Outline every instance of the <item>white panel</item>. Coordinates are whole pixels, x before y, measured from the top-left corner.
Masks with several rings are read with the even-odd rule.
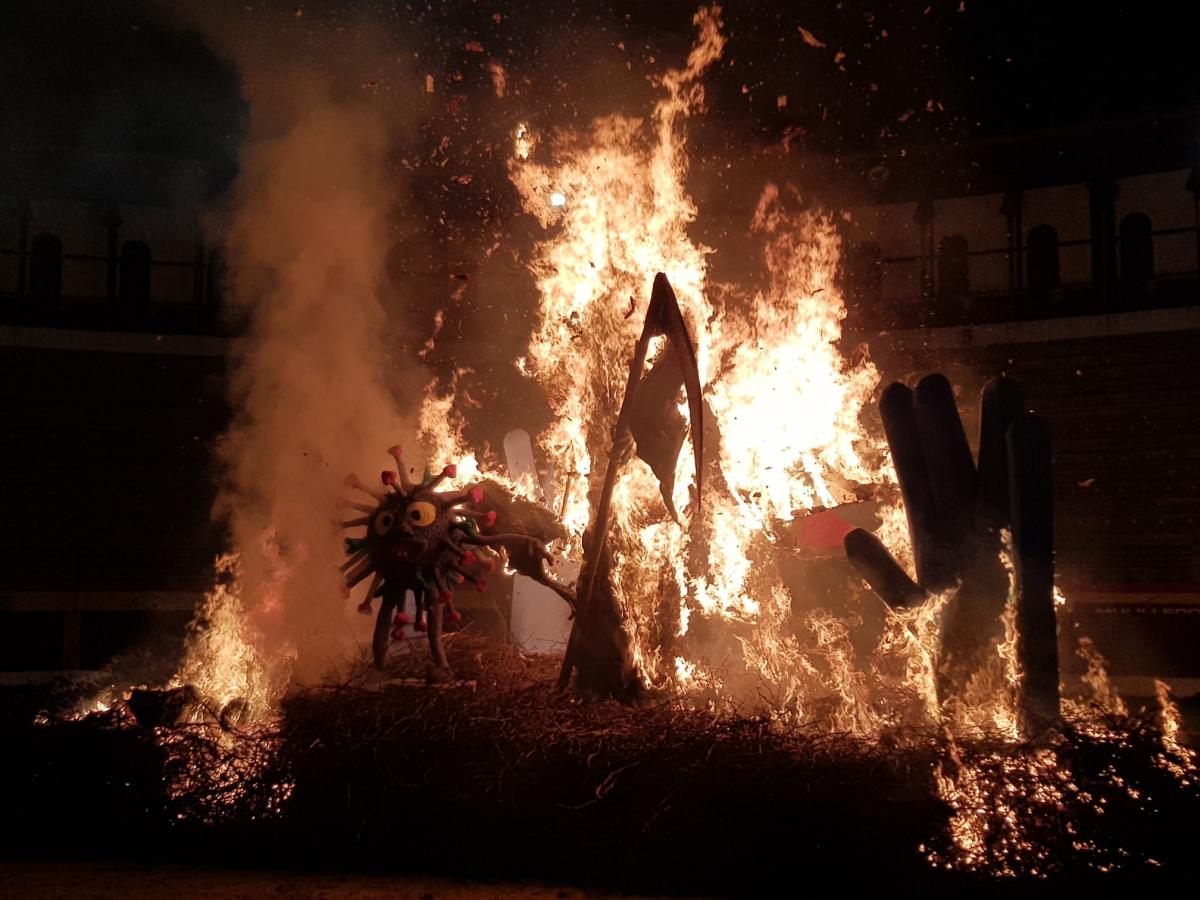
[[[555,592],[523,575],[516,575],[513,579],[512,611],[510,618],[510,636],[514,643],[524,652],[562,654],[565,650],[570,628],[568,605]]]
[[[513,590],[509,628],[511,640],[524,652],[560,654],[564,652],[570,629],[568,606],[555,592],[524,575],[516,575],[513,579]],[[514,481],[538,483],[538,477],[529,434],[517,428],[504,437],[504,448],[510,476]],[[557,565],[553,573],[558,580],[569,584],[578,576],[577,566],[564,562]],[[548,483],[542,482],[543,495],[549,504],[553,504],[552,487],[553,482],[550,478]]]

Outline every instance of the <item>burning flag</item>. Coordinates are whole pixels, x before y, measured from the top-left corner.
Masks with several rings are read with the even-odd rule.
[[[622,467],[628,462],[631,446],[636,442],[637,452],[659,479],[660,491],[672,519],[679,521],[672,495],[676,465],[688,425],[673,407],[680,387],[685,387],[691,422],[695,424],[693,439],[695,470],[695,510],[700,509],[703,418],[699,374],[693,345],[667,277],[661,272],[656,275],[642,333],[637,343],[624,395],[614,430],[613,445],[584,563],[586,574],[580,594],[581,617],[576,619],[559,683],[564,685],[577,662],[578,628],[596,627],[600,620],[589,615],[610,523],[610,509],[615,481]],[[665,336],[669,349],[648,377],[642,377],[651,338]],[[621,649],[619,637],[610,646]],[[611,592],[605,590],[604,597],[611,602]]]

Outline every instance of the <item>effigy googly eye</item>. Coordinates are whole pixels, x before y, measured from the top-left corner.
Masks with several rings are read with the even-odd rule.
[[[405,514],[409,523],[414,526],[419,527],[425,527],[433,523],[436,517],[437,513],[436,509],[433,504],[425,501],[418,501],[408,505]]]
[[[395,521],[395,516],[393,512],[389,510],[385,510],[377,515],[373,522],[373,528],[376,534],[381,535],[387,534],[391,529]]]

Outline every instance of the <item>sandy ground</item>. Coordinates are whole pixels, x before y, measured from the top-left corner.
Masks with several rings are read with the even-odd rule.
[[[0,860],[0,898],[70,898],[74,900],[104,900],[129,897],[186,900],[193,898],[302,898],[306,900],[461,900],[529,898],[536,900],[607,900],[633,896],[604,893],[536,883],[471,883],[448,879],[398,875],[314,874],[264,870],[212,869],[171,864],[159,866],[134,862],[109,862],[40,860],[28,861]]]

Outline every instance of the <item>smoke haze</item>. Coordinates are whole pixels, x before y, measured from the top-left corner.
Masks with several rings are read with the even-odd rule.
[[[393,224],[405,197],[404,182],[387,163],[411,129],[413,91],[394,38],[365,20],[341,26],[281,10],[256,17],[208,11],[197,26],[237,65],[251,115],[233,193],[221,223],[231,276],[228,293],[235,312],[247,317],[250,327],[235,349],[230,381],[235,418],[219,452],[225,473],[217,511],[229,521],[234,549],[242,554],[243,596],[264,658],[295,651],[294,676],[305,681],[322,675],[345,654],[347,641],[367,637],[368,625],[339,594],[340,537],[335,522],[344,474],[357,469],[366,478],[385,461],[384,448],[411,440],[420,380],[402,357],[388,354],[404,324],[390,320],[383,301],[383,270]]]

